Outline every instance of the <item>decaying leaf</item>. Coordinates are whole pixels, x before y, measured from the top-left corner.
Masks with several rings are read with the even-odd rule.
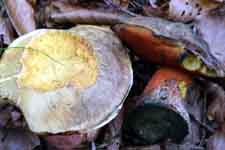
[[[13,41],[14,37],[14,31],[10,21],[8,18],[0,18],[0,35],[4,36],[3,37],[3,41],[5,44],[9,44]]]
[[[51,16],[50,16],[53,21],[57,23],[62,23],[83,24],[96,24],[113,25],[117,23],[120,23],[127,18],[125,15],[119,15],[116,13],[108,12],[104,12],[103,14],[103,11],[83,9],[77,9],[69,12],[59,13],[52,13]]]
[[[225,147],[225,128],[224,124],[220,127],[221,128],[217,130],[208,140],[207,146],[207,150],[223,150]]]
[[[148,146],[132,146],[128,147],[130,146],[126,147],[120,149],[122,150],[162,150],[159,145],[150,145]]]
[[[122,127],[124,116],[123,112],[124,114],[123,108],[122,111],[121,110],[117,117],[108,124],[105,129],[106,130],[105,133],[104,141],[106,141],[108,143],[106,147],[107,150],[120,150],[120,148],[122,141]]]
[[[162,17],[165,17],[169,19],[177,21],[181,21],[186,22],[194,20],[197,18],[201,17],[202,15],[206,14],[211,10],[216,8],[222,4],[216,2],[211,0],[188,0],[190,1],[184,0],[172,0],[166,1],[154,0],[150,0],[150,6],[145,8],[145,12],[148,14],[154,14],[158,15]]]
[[[210,120],[214,120],[218,122],[219,123],[224,123],[225,119],[225,93],[223,89],[223,88],[216,84],[215,83],[207,82],[207,84],[205,86],[206,91],[208,95],[209,106],[208,111],[208,117]]]
[[[40,143],[39,139],[37,136],[30,132],[24,129],[20,129],[16,128],[5,129],[1,128],[0,131],[0,149],[3,150],[31,150],[38,146]]]
[[[201,19],[200,19],[195,22],[196,24],[197,29],[201,37],[206,41],[209,46],[210,51],[215,58],[225,65],[225,25],[225,12],[223,15],[209,14],[202,16]]]
[[[51,10],[51,12],[68,12],[73,11],[77,9],[84,8],[89,9],[100,8],[104,8],[105,6],[106,5],[102,5],[104,4],[96,1],[92,2],[92,1],[84,3],[86,2],[81,3],[83,2],[81,1],[80,3],[80,1],[64,0],[55,0],[50,2],[49,6]]]
[[[19,35],[21,35],[25,33],[31,32],[31,31],[35,30],[36,26],[34,16],[34,10],[31,5],[27,0],[3,0],[9,17],[14,27]]]
[[[55,23],[62,24],[66,24],[70,23],[75,24],[81,24],[79,23],[86,24],[84,23],[91,24],[99,24],[103,25],[110,24],[114,24],[122,22],[122,21],[127,19],[128,16],[127,16],[119,11],[116,10],[111,7],[104,5],[106,4],[98,3],[94,2],[94,3],[91,2],[85,5],[86,4],[74,5],[69,5],[68,3],[57,1],[51,3],[51,8],[52,8],[49,14],[50,18],[50,21],[52,21]]]
[[[111,2],[123,8],[128,8],[129,2],[131,0],[110,0],[108,1],[113,1]],[[104,0],[106,1],[108,0],[106,0]]]
[[[0,19],[0,35],[4,36],[3,37],[3,41],[5,44],[9,44],[13,41],[14,37],[14,33],[13,28],[9,20],[7,19]]]
[[[68,150],[75,149],[83,146],[82,145],[82,144],[86,144],[95,140],[98,134],[98,131],[95,131],[91,132],[87,133],[89,134],[75,133],[67,133],[55,135],[51,135],[43,136],[43,137],[46,142],[48,146],[48,149],[50,150],[54,149],[55,150]]]
[[[20,111],[14,106],[6,104],[4,104],[0,106],[0,128],[6,128],[25,127],[25,121]]]
[[[37,0],[28,0],[28,1],[34,8],[36,6],[37,2]]]

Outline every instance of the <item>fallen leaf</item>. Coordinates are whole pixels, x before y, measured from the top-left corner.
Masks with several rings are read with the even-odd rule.
[[[85,138],[85,136],[81,134],[72,134],[68,135],[50,135],[44,138],[46,141],[48,145],[48,149],[51,150],[49,149],[64,150],[69,150],[81,145]]]
[[[122,22],[122,20],[126,18],[126,16],[118,16],[117,14],[109,12],[103,12],[96,10],[78,9],[73,11],[60,13],[52,13],[51,16],[50,16],[53,21],[57,23],[64,24],[68,23],[77,24],[81,23],[84,24],[102,24],[106,25],[108,24],[110,25]]]
[[[202,38],[206,41],[213,56],[218,60],[225,66],[225,29],[225,14],[221,16],[214,14],[216,15],[210,14],[208,14],[203,16],[195,22],[197,30]]]
[[[44,140],[47,142],[48,148],[50,150],[54,149],[55,150],[70,150],[75,148],[79,148],[84,146],[83,144],[94,141],[97,138],[99,130],[95,130],[97,131],[91,131],[87,133],[81,134],[83,133],[76,133],[70,132],[72,133],[58,134],[54,134],[43,136]]]
[[[14,40],[15,34],[14,36],[14,31],[10,21],[8,18],[0,18],[0,35],[3,35],[3,40],[4,44],[9,44]]]
[[[208,98],[207,98],[209,102],[208,113],[208,117],[210,120],[214,120],[218,122],[219,123],[224,123],[225,119],[225,93],[223,89],[223,88],[218,85],[214,83],[209,82],[205,87],[205,89],[208,95]]]
[[[150,0],[150,6],[149,6],[144,9],[146,14],[150,15],[151,14],[155,14],[159,16],[168,18],[172,20],[186,22],[194,20],[197,18],[198,18],[204,14],[206,14],[211,10],[217,8],[220,4],[210,0],[193,0],[189,1],[185,0],[174,0],[166,1],[154,0]]]
[[[24,129],[16,129],[18,128],[10,129],[6,129],[0,128],[0,149],[3,150],[31,150],[40,145],[40,142],[38,137],[32,133]]]
[[[159,145],[152,145],[150,146],[129,146],[131,147],[128,146],[120,149],[123,150],[162,150]]]
[[[110,6],[106,5],[102,3],[94,2],[82,3],[74,5],[71,5],[70,3],[62,1],[53,1],[51,4],[51,8],[49,14],[48,12],[49,18],[49,22],[51,22],[59,24],[86,24],[99,24],[103,25],[110,24],[114,24],[119,23],[123,20],[127,19],[127,15],[126,15]]]
[[[207,146],[207,150],[223,150],[225,147],[225,127],[223,124],[222,127],[215,132],[208,140]]]
[[[117,117],[108,124],[105,129],[106,129],[105,137],[104,141],[109,141],[109,143],[106,148],[106,150],[120,150],[120,148],[122,141],[122,132],[123,116],[123,111],[124,113],[123,109],[122,112],[121,110]]]
[[[27,0],[3,0],[9,17],[14,27],[19,35],[33,31],[36,28],[34,16],[34,10],[31,5]]]
[[[25,121],[20,111],[14,106],[8,104],[4,104],[0,106],[0,128],[12,128],[21,127],[25,127],[26,125]]]

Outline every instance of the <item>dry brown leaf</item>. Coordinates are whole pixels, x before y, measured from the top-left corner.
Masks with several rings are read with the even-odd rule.
[[[3,38],[4,44],[9,44],[13,41],[14,37],[14,33],[13,28],[9,19],[7,18],[1,18],[0,16],[0,35],[3,35]]]
[[[129,0],[111,0],[114,4],[119,6],[123,8],[128,8],[129,2]]]
[[[121,142],[122,135],[122,131],[123,117],[123,113],[124,111],[122,110],[117,117],[106,126],[105,141],[109,141],[110,144],[109,145],[108,144],[106,149],[109,150],[120,150],[120,148],[122,141]]]
[[[3,0],[9,17],[14,27],[19,35],[21,35],[25,33],[33,31],[36,28],[34,16],[34,10],[31,5],[27,0]]]
[[[217,130],[209,139],[207,145],[207,150],[223,150],[225,147],[225,127],[223,124],[221,128],[222,129]]]
[[[213,0],[213,1],[222,3],[223,2],[225,1],[223,0]]]
[[[209,85],[205,86],[207,94],[208,94],[208,100],[210,104],[208,110],[208,118],[211,120],[215,120],[219,123],[224,123],[225,119],[225,93],[223,89],[219,86],[216,84],[212,83],[208,83],[208,84]]]
[[[99,130],[96,130],[85,134],[72,132],[70,133],[50,135],[43,136],[43,137],[47,144],[49,150],[66,150],[77,149],[86,147],[86,143],[94,141],[97,137],[99,132]]]
[[[73,134],[69,135],[50,135],[46,137],[45,138],[46,142],[47,140],[48,148],[49,150],[52,149],[63,150],[61,149],[65,150],[69,150],[76,147],[81,145],[85,138],[85,136],[81,134]]]
[[[202,16],[201,19],[197,20],[196,22],[196,26],[198,31],[201,36],[207,43],[212,54],[216,58],[223,64],[225,65],[225,14],[221,16],[214,14],[216,15],[212,15],[208,14],[209,15]]]
[[[69,2],[61,1],[57,0],[59,1],[53,1],[51,4],[50,11],[45,14],[48,14],[50,19],[49,18],[48,22],[53,25],[56,24],[66,25],[65,24],[101,24],[101,25],[112,24],[118,23],[127,18],[127,16],[121,12],[116,9],[105,4],[97,2],[79,3],[75,5],[76,4],[70,4]]]
[[[149,7],[145,8],[146,15],[147,14],[154,14],[162,16],[160,17],[164,17],[177,21],[181,21],[185,22],[194,20],[197,18],[198,18],[204,14],[208,13],[211,10],[219,6],[220,4],[210,0],[193,0],[189,1],[185,0],[174,0],[166,1],[150,0],[151,2]]]
[[[28,1],[34,8],[36,6],[37,2],[37,0],[28,0]]]
[[[162,150],[159,145],[153,145],[149,146],[133,146],[121,148],[121,150]]]
[[[10,128],[21,127],[25,127],[26,125],[22,115],[20,111],[14,106],[7,104],[5,104],[0,106],[0,128]]]
[[[3,150],[31,150],[40,145],[40,142],[38,137],[32,133],[26,130],[22,129],[2,129],[1,127],[0,132],[0,149]]]
[[[54,22],[62,24],[70,23],[75,24],[86,24],[84,23],[91,24],[98,24],[102,25],[103,24],[105,25],[110,24],[110,25],[122,22],[123,21],[120,21],[127,17],[119,16],[116,14],[109,12],[102,13],[101,11],[95,10],[79,9],[69,12],[59,13],[55,13],[51,14],[51,18]]]

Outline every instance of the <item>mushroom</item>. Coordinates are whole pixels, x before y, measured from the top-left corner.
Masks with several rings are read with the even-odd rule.
[[[4,53],[0,61],[0,103],[11,103],[17,106],[22,112],[30,130],[35,133],[40,134],[48,133],[55,134],[69,132],[87,133],[97,130],[115,118],[122,106],[124,101],[127,96],[132,84],[133,78],[131,63],[127,51],[123,47],[120,41],[108,27],[100,27],[88,25],[81,25],[68,30],[44,29],[36,30],[20,37],[12,43]]]
[[[191,133],[190,118],[185,106],[187,96],[190,94],[188,91],[192,86],[192,79],[189,74],[178,69],[168,68],[162,67],[154,74],[149,82],[140,98],[138,100],[135,108],[130,110],[127,115],[125,119],[123,128],[125,141],[130,141],[136,145],[144,145],[155,144],[159,142],[164,142],[170,140],[177,143],[181,143]]]

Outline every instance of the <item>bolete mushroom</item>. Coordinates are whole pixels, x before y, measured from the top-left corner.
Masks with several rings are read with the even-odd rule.
[[[118,24],[112,27],[112,28],[122,41],[140,57],[147,61],[153,62],[153,63],[182,68],[191,72],[197,73],[204,76],[209,77],[219,77],[223,78],[225,76],[225,72],[224,65],[217,59],[213,56],[206,42],[199,36],[186,24],[169,21],[161,18],[153,17],[134,17],[127,20],[122,24]]]
[[[68,30],[44,29],[36,30],[20,37],[12,43],[3,55],[0,61],[0,89],[1,103],[10,103],[14,104],[20,108],[31,131],[40,134],[49,133],[54,134],[75,131],[81,133],[86,133],[97,129],[103,126],[113,119],[118,113],[121,108],[126,97],[131,87],[133,79],[131,64],[127,52],[123,47],[121,43],[111,30],[106,27],[101,27],[86,25],[81,25]]]
[[[124,132],[124,137],[125,141],[129,140],[134,144],[143,145],[154,144],[168,140],[171,140],[178,143],[182,142],[188,133],[191,133],[190,126],[190,120],[189,115],[186,109],[184,100],[187,95],[187,91],[190,86],[192,82],[191,76],[184,72],[176,69],[168,68],[161,68],[155,73],[149,82],[144,91],[142,95],[138,100],[135,108],[130,110],[127,115],[125,119],[123,128]]]

